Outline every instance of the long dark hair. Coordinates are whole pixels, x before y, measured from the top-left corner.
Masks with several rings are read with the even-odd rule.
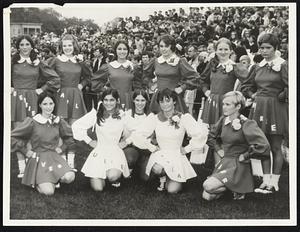
[[[171,97],[175,103],[177,100],[177,93],[174,91],[168,88],[166,88],[164,89],[159,91],[157,95],[157,100],[156,98],[158,105],[161,100],[162,102],[164,98],[170,99]]]
[[[162,40],[164,42],[166,46],[171,46],[170,48],[172,52],[175,52],[176,50],[176,42],[174,38],[175,37],[173,37],[170,35],[163,35],[160,39],[158,44],[160,44]]]
[[[144,97],[146,101],[146,104],[144,110],[144,112],[147,116],[149,113],[149,97],[147,92],[143,89],[136,89],[133,93],[132,98],[134,102],[135,98],[140,95]],[[133,101],[132,107],[132,117],[134,117],[135,113],[135,104]]]
[[[54,108],[52,114],[55,115],[56,115],[56,109],[57,107],[56,100],[53,94],[47,91],[42,92],[40,95],[39,95],[37,103],[38,107],[37,113],[42,113],[42,109],[41,109],[40,105],[44,100],[47,97],[51,98],[54,104]]]
[[[21,41],[24,39],[28,41],[31,45],[32,49],[30,53],[29,57],[32,62],[37,59],[37,53],[35,51],[35,46],[33,41],[31,37],[27,35],[22,35],[17,38],[16,43],[17,53],[13,55],[12,60],[12,65],[17,63],[20,59],[20,52],[19,50]]]
[[[116,99],[117,103],[115,110],[112,116],[114,118],[120,118],[120,107],[118,103],[118,102],[120,99],[119,94],[117,90],[112,88],[106,88],[108,89],[104,90],[101,96],[100,100],[102,101],[98,107],[97,114],[97,124],[100,125],[105,121],[105,117],[107,116],[105,106],[104,108],[103,102],[104,98],[108,95],[111,95]]]

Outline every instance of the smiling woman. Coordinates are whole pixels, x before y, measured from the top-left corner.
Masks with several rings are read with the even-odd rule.
[[[134,89],[142,88],[142,82],[140,78],[136,74],[134,70],[136,68],[131,61],[127,60],[127,57],[129,53],[129,44],[125,41],[120,40],[116,42],[114,49],[115,56],[114,60],[108,64],[103,65],[97,72],[93,74],[92,81],[92,90],[98,92],[102,92],[104,88],[103,83],[105,83],[118,91],[120,95],[120,102],[122,106],[127,109],[131,108],[130,104],[131,100],[131,94]]]

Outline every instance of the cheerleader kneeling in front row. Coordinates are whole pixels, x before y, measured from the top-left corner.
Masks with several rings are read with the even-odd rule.
[[[38,102],[38,114],[32,118],[28,117],[17,127],[11,132],[11,152],[20,152],[28,157],[28,161],[26,165],[24,175],[22,179],[22,184],[34,187],[36,187],[39,192],[46,195],[53,195],[55,191],[55,184],[60,182],[69,184],[74,181],[75,177],[74,170],[67,164],[66,160],[60,155],[68,151],[71,152],[75,144],[73,138],[71,129],[67,122],[55,115],[56,111],[56,104],[54,96],[48,92],[44,92],[39,95]],[[33,148],[29,150],[26,145],[29,140]],[[59,147],[59,140],[61,137],[64,143]]]
[[[128,177],[130,173],[125,155],[122,149],[126,146],[125,142],[121,143],[119,142],[126,124],[124,113],[120,108],[118,103],[120,100],[117,90],[109,88],[103,92],[99,105],[98,110],[93,109],[88,113],[73,123],[72,127],[74,138],[80,141],[84,141],[92,147],[94,148],[85,162],[81,170],[87,178],[89,176],[92,189],[96,191],[103,191],[106,183],[106,179],[116,187],[120,185],[119,179],[123,176]],[[87,134],[87,129],[92,128],[96,129],[97,141],[91,139]]]
[[[206,142],[208,132],[207,127],[196,122],[194,118],[188,113],[185,114],[175,111],[175,107],[177,96],[177,94],[169,89],[164,89],[159,91],[157,97],[157,102],[162,110],[157,114],[152,114],[148,115],[143,124],[133,133],[131,137],[134,145],[142,149],[147,149],[151,151],[150,157],[146,167],[146,173],[148,176],[152,173],[160,177],[161,185],[158,189],[161,190],[165,188],[170,193],[177,193],[182,189],[182,185],[188,180],[196,176],[195,172],[187,158],[186,154],[194,150],[202,149]],[[183,138],[186,132],[191,138],[188,146],[182,147]],[[149,137],[153,132],[155,132],[158,145],[157,146],[152,144]]]
[[[203,192],[202,197],[207,200],[212,200],[217,199],[222,195],[224,191],[228,190],[232,191],[235,200],[240,200],[245,198],[245,193],[254,192],[254,183],[251,168],[250,158],[262,159],[266,159],[270,158],[270,146],[266,137],[255,121],[251,120],[240,114],[240,112],[245,105],[245,100],[242,94],[237,91],[232,91],[225,94],[223,100],[223,115],[210,131],[208,138],[208,145],[214,149],[219,154],[223,157],[217,164],[212,174],[203,184],[204,191]],[[222,146],[224,150],[221,149]]]

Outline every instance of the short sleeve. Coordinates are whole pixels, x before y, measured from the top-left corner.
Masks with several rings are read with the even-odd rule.
[[[32,135],[33,127],[33,119],[28,117],[17,127],[11,132],[11,152],[14,152],[19,151],[25,155],[27,152],[27,147],[26,145],[27,143],[30,139]]]
[[[95,126],[97,118],[97,113],[95,109],[92,109],[92,110],[82,117],[77,120],[72,124],[72,128],[74,139],[78,140],[79,141],[84,141],[88,144],[93,140],[88,136],[87,131],[90,128],[94,126]]]
[[[206,126],[202,123],[196,121],[191,115],[187,113],[182,116],[182,123],[189,137],[191,137],[191,140],[190,140],[188,145],[185,148],[186,152],[190,152],[193,150],[202,149],[206,143],[208,134],[208,131],[207,126]]]
[[[244,153],[245,158],[254,158],[258,159],[269,158],[270,156],[270,146],[268,141],[265,135],[261,129],[257,125],[256,121],[247,119],[243,124],[242,129],[246,140],[249,145],[249,148],[245,155]]]

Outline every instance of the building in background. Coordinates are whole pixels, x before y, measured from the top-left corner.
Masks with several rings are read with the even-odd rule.
[[[42,23],[38,23],[18,22],[11,22],[10,25],[11,26],[10,29],[11,37],[17,37],[21,35],[29,35],[40,34],[41,32]]]

